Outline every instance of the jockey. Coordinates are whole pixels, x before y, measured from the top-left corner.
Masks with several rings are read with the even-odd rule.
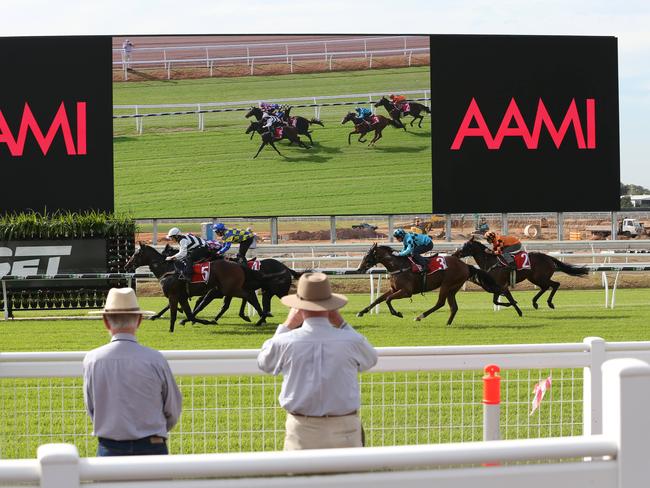
[[[272,115],[268,113],[264,113],[261,120],[263,129],[265,129],[271,133],[275,138],[274,129],[276,127],[285,125],[284,121],[276,115]]]
[[[268,113],[272,113],[280,108],[280,104],[274,103],[260,102],[259,107],[263,112]]]
[[[432,239],[427,234],[423,234],[408,232],[401,228],[397,228],[393,233],[393,235],[398,241],[403,242],[404,249],[396,255],[401,256],[407,256],[411,255],[416,264],[420,266],[422,272],[426,272],[427,263],[426,259],[421,256],[421,254],[432,250],[433,246]]]
[[[237,259],[244,264],[247,262],[246,257],[246,253],[253,243],[255,238],[255,234],[250,229],[242,230],[234,228],[227,229],[223,223],[218,223],[213,225],[213,229],[217,235],[221,236],[223,245],[218,252],[220,254],[224,254],[231,247],[232,243],[239,243],[239,249],[237,255]]]
[[[486,248],[485,252],[490,254],[501,255],[506,262],[507,267],[512,270],[516,270],[516,264],[513,255],[522,250],[522,243],[517,237],[510,235],[497,235],[494,231],[490,231],[485,234],[485,238],[493,247],[492,249]]]
[[[369,120],[372,115],[372,110],[368,108],[362,107],[358,107],[354,109],[357,114],[357,117],[364,123],[369,126],[371,125],[370,121]]]
[[[193,263],[199,260],[210,256],[210,249],[207,244],[206,241],[190,233],[183,235],[179,228],[175,227],[170,229],[167,235],[167,239],[173,240],[179,244],[179,251],[175,254],[166,258],[167,261],[179,261],[181,270],[180,279],[191,282]]]
[[[406,101],[406,97],[403,95],[397,95],[391,94],[390,97],[389,97],[395,107],[401,110],[402,106]]]

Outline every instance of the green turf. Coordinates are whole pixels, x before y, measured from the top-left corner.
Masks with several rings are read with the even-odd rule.
[[[368,296],[352,295],[343,315],[376,346],[404,346],[519,343],[580,342],[587,336],[599,336],[609,341],[648,340],[647,319],[649,308],[646,289],[618,289],[616,309],[605,309],[602,290],[575,291],[561,290],[556,296],[556,311],[544,307],[536,311],[529,305],[533,292],[516,292],[525,314],[521,319],[509,310],[493,311],[488,293],[476,292],[459,293],[459,312],[452,327],[446,327],[447,309],[440,310],[421,323],[411,319],[433,303],[433,294],[395,302],[396,308],[405,314],[404,320],[390,316],[383,306],[380,314],[356,318],[353,313],[367,304]],[[482,439],[481,371],[437,372],[361,374],[362,415],[370,446],[470,441]],[[184,413],[170,440],[172,453],[255,451],[281,449],[285,413],[277,404],[280,379],[263,376],[177,377],[184,396]],[[84,409],[80,378],[53,378],[31,379],[11,378],[0,380],[0,450],[4,458],[34,457],[38,445],[47,442],[74,442],[82,455],[93,455],[97,445]],[[582,431],[582,369],[571,369],[502,371],[502,438],[519,438],[580,435]],[[268,326],[257,327],[241,322],[234,308],[215,326],[196,325],[180,326],[170,335],[167,320],[144,323],[138,335],[142,344],[163,350],[257,348],[273,334],[286,309],[276,301],[273,305],[277,316]],[[107,343],[108,335],[99,321],[0,322],[0,342],[3,351],[84,351]],[[554,384],[541,409],[529,417],[532,385],[551,374]],[[142,307],[156,310],[164,304],[161,298],[140,298]],[[205,315],[210,317],[219,304],[213,304]],[[23,317],[43,312],[16,312]]]
[[[404,319],[392,317],[383,304],[379,315],[368,314],[358,319],[354,314],[368,303],[368,295],[350,295],[350,302],[344,310],[344,316],[376,346],[470,345],[477,344],[576,342],[588,336],[599,336],[609,341],[648,340],[647,318],[650,307],[647,300],[649,289],[618,289],[615,309],[604,309],[604,292],[600,290],[560,291],[555,298],[556,310],[547,309],[545,301],[540,301],[540,310],[533,310],[530,301],[535,292],[514,292],[525,314],[521,319],[511,310],[492,311],[491,295],[481,292],[462,292],[458,294],[459,311],[452,326],[447,328],[448,307],[441,309],[419,323],[412,320],[415,316],[433,305],[437,295],[414,296],[412,300],[400,300],[393,302],[396,309],[404,313]],[[161,320],[144,322],[139,333],[141,341],[149,346],[161,349],[216,349],[257,348],[271,335],[286,309],[275,299],[272,307],[275,315],[266,326],[256,327],[243,322],[237,316],[239,301],[233,301],[233,305],[217,326],[193,325],[177,326],[174,335],[168,332],[168,315]],[[108,337],[98,321],[58,321],[46,322],[18,321],[0,322],[0,342],[3,351],[41,351],[86,350],[102,344]],[[165,302],[163,298],[140,298],[143,308],[154,310],[161,309]],[[220,303],[215,302],[201,315],[208,318],[218,311]],[[46,312],[16,312],[16,316],[41,315]]]
[[[251,160],[261,141],[257,134],[252,141],[243,133],[248,124],[242,112],[206,114],[204,132],[198,132],[196,115],[144,118],[144,135],[136,136],[132,119],[122,119],[114,121],[115,207],[141,218],[151,217],[309,215],[335,215],[431,212],[431,163],[430,118],[426,117],[421,129],[415,128],[408,131],[387,127],[381,140],[372,149],[353,138],[350,146],[346,141],[352,125],[341,125],[340,121],[352,107],[323,107],[320,117],[326,127],[314,126],[314,147],[308,150],[298,147],[289,147],[285,140],[278,144],[282,158],[270,148],[264,148],[257,159]],[[422,89],[429,89],[429,69],[421,67],[370,71],[245,78],[221,78],[167,82],[115,83],[114,104],[149,104],[251,100]],[[314,117],[313,109],[296,109],[291,114]]]

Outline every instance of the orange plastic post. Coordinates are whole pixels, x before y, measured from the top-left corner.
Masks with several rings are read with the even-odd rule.
[[[485,366],[484,371],[486,373],[483,377],[483,382],[484,386],[483,391],[483,404],[496,405],[500,404],[500,384],[501,378],[499,374],[500,370],[499,366],[493,364]]]

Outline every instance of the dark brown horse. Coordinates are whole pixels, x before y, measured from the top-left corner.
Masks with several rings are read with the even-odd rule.
[[[170,264],[156,249],[141,242],[140,246],[126,264],[126,269],[134,269],[141,266],[148,265],[150,269],[159,280],[164,294],[168,298],[170,314],[170,332],[173,332],[177,314],[177,306],[180,305],[187,318],[203,324],[209,324],[209,321],[198,319],[193,315],[188,300],[189,296],[203,295],[213,288],[217,288],[226,297],[239,297],[245,299],[254,307],[260,318],[255,325],[260,325],[265,322],[266,315],[261,308],[254,290],[261,287],[264,280],[259,273],[248,269],[237,263],[221,259],[210,262],[208,283],[195,284],[203,287],[202,293],[198,293],[198,286],[193,289],[187,282],[180,280]]]
[[[419,321],[440,308],[447,302],[451,311],[447,325],[451,325],[458,309],[455,295],[467,280],[474,282],[490,293],[501,293],[501,289],[494,280],[485,272],[477,268],[468,265],[458,258],[450,255],[444,258],[437,256],[430,259],[446,259],[446,269],[442,269],[426,276],[424,284],[420,273],[414,273],[408,258],[394,255],[392,247],[384,246],[379,246],[375,243],[364,257],[357,272],[365,272],[380,262],[390,274],[390,289],[367,307],[360,311],[357,316],[362,316],[378,304],[385,300],[391,314],[401,318],[402,314],[394,309],[391,302],[396,299],[408,298],[417,293],[434,290],[440,288],[438,299],[436,305],[417,316],[414,320]],[[513,299],[512,305],[521,313]]]
[[[574,266],[563,262],[551,256],[538,252],[529,252],[528,256],[531,268],[516,271],[516,283],[527,280],[539,287],[540,291],[534,296],[532,302],[534,309],[538,308],[537,300],[550,288],[552,289],[546,303],[551,309],[555,308],[552,300],[561,283],[550,279],[557,270],[572,276],[584,276],[590,272],[587,268]],[[502,288],[507,289],[511,271],[499,263],[496,255],[486,253],[487,247],[472,236],[454,255],[460,258],[472,256],[480,268],[488,272]],[[494,304],[507,305],[498,303],[498,298],[496,295]]]
[[[360,134],[358,141],[361,142],[367,142],[363,137],[368,133],[374,131],[374,136],[369,145],[370,146],[375,144],[382,136],[382,131],[389,125],[398,128],[400,128],[399,122],[380,115],[374,115],[378,121],[374,123],[367,123],[362,119],[358,117],[355,112],[349,112],[342,120],[341,124],[345,124],[349,121],[353,121],[355,127],[354,131],[350,132],[348,136],[348,143],[351,144],[351,135],[356,134]]]
[[[284,111],[284,119],[288,125],[295,128],[298,135],[305,135],[310,141],[311,145],[314,144],[311,136],[310,125],[316,124],[324,127],[323,123],[317,118],[308,119],[300,116],[290,116],[291,105]],[[261,121],[264,112],[258,107],[253,107],[246,113],[245,117],[248,118],[254,116],[257,121]],[[256,132],[251,132],[251,140],[255,133]]]
[[[423,112],[429,114],[431,113],[428,106],[414,102],[409,102],[409,108],[407,111],[403,111],[395,106],[394,103],[385,97],[383,97],[373,105],[377,107],[383,106],[388,112],[392,119],[396,120],[405,131],[406,129],[399,117],[411,115],[413,118],[410,123],[411,128],[414,122],[418,119],[418,127],[421,128],[421,124],[424,118]]]
[[[282,128],[282,136],[278,138],[274,133],[264,129],[261,122],[253,121],[255,122],[251,122],[245,133],[248,134],[252,132],[257,132],[261,135],[262,143],[259,148],[253,159],[255,159],[266,145],[270,145],[281,157],[282,155],[273,143],[283,139],[289,139],[290,144],[297,143],[302,147],[306,149],[310,149],[299,138],[296,128],[286,126]]]

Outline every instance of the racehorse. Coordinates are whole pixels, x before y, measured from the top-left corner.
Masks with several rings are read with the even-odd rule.
[[[205,295],[209,290],[216,287],[226,297],[241,297],[250,303],[254,307],[260,318],[255,325],[260,325],[265,322],[266,315],[261,308],[254,290],[261,287],[264,282],[263,277],[258,272],[248,269],[237,263],[221,259],[210,262],[208,279],[206,283],[191,284],[179,279],[172,263],[167,261],[155,248],[140,242],[140,246],[126,264],[125,269],[134,269],[141,266],[148,265],[150,269],[159,280],[164,294],[168,298],[170,314],[170,332],[173,332],[177,314],[177,305],[181,305],[183,311],[188,319],[207,325],[211,322],[196,318],[193,314],[188,302],[188,296]]]
[[[392,315],[402,318],[402,313],[395,310],[392,305],[392,300],[411,297],[415,293],[429,291],[440,288],[438,300],[435,306],[416,317],[415,321],[420,321],[443,306],[447,300],[451,312],[447,324],[451,325],[458,309],[455,295],[467,280],[474,282],[490,293],[501,293],[502,290],[488,273],[465,263],[457,257],[451,256],[444,257],[435,256],[430,259],[446,259],[446,268],[427,275],[424,283],[420,273],[413,273],[411,263],[408,258],[394,255],[391,246],[379,246],[375,243],[364,257],[357,271],[363,273],[380,262],[386,268],[390,275],[390,289],[356,315],[360,317],[369,311],[376,305],[385,301]],[[512,304],[521,317],[521,313],[513,299]]]
[[[289,114],[292,107],[290,105],[284,113],[284,118],[290,127],[295,127],[298,135],[306,135],[309,139],[312,146],[314,144],[311,136],[311,132],[309,129],[310,125],[315,124],[324,127],[323,123],[317,118],[308,119],[300,116],[290,116]],[[245,117],[248,118],[254,116],[258,122],[261,121],[264,112],[258,107],[253,107],[246,113]],[[251,140],[254,135],[255,132],[251,132]]]
[[[282,155],[273,142],[283,139],[288,139],[292,145],[296,141],[302,148],[309,149],[299,138],[296,128],[292,127],[282,127],[282,135],[280,138],[276,138],[274,133],[264,129],[260,122],[255,121],[250,124],[245,133],[248,134],[252,132],[256,132],[260,133],[262,139],[262,143],[259,148],[253,159],[257,157],[264,146],[270,144],[281,157]]]
[[[375,134],[369,145],[374,145],[376,141],[382,137],[382,131],[386,126],[391,125],[397,128],[401,127],[398,122],[380,115],[373,115],[377,118],[377,122],[370,124],[366,123],[353,112],[349,112],[342,120],[341,124],[345,124],[349,121],[353,121],[356,129],[348,134],[348,143],[351,144],[351,134],[360,134],[358,141],[361,142],[367,142],[363,137],[370,132],[374,130]]]
[[[554,296],[561,284],[551,279],[552,275],[558,270],[572,276],[584,276],[590,272],[587,268],[575,266],[565,263],[551,256],[538,252],[529,252],[528,257],[531,269],[516,270],[516,283],[527,280],[539,287],[540,291],[534,296],[532,303],[534,308],[538,309],[537,300],[550,288],[552,289],[546,303],[552,309],[556,308],[552,302]],[[499,265],[497,256],[485,252],[487,247],[472,236],[454,255],[460,258],[472,256],[480,268],[488,272],[502,288],[507,289],[510,275],[510,270],[504,266]],[[497,299],[495,295],[495,303],[498,304]]]
[[[428,106],[414,102],[409,102],[409,110],[404,112],[403,112],[393,104],[390,100],[383,96],[379,101],[374,104],[375,107],[383,106],[388,112],[393,119],[399,122],[400,126],[406,130],[406,128],[400,120],[401,115],[409,115],[413,117],[410,123],[411,128],[414,122],[419,119],[418,123],[418,127],[421,128],[421,124],[424,118],[421,114],[423,112],[430,114],[431,112]]]
[[[267,317],[272,317],[271,310],[271,302],[274,295],[280,298],[288,294],[293,278],[298,279],[303,273],[297,272],[275,259],[269,258],[258,261],[260,264],[259,270],[265,281],[262,287],[262,309],[265,313]],[[212,300],[224,297],[219,289],[215,288],[207,291],[197,303],[191,313],[195,316],[209,304]],[[212,323],[216,323],[228,309],[230,305],[232,297],[225,297],[220,311],[214,319]],[[178,250],[167,244],[162,253],[164,257],[176,254]],[[244,311],[247,301],[243,298],[238,315],[247,322],[251,320],[245,315]],[[162,315],[169,307],[165,307],[158,315]],[[190,319],[185,319],[180,322],[183,324]]]

